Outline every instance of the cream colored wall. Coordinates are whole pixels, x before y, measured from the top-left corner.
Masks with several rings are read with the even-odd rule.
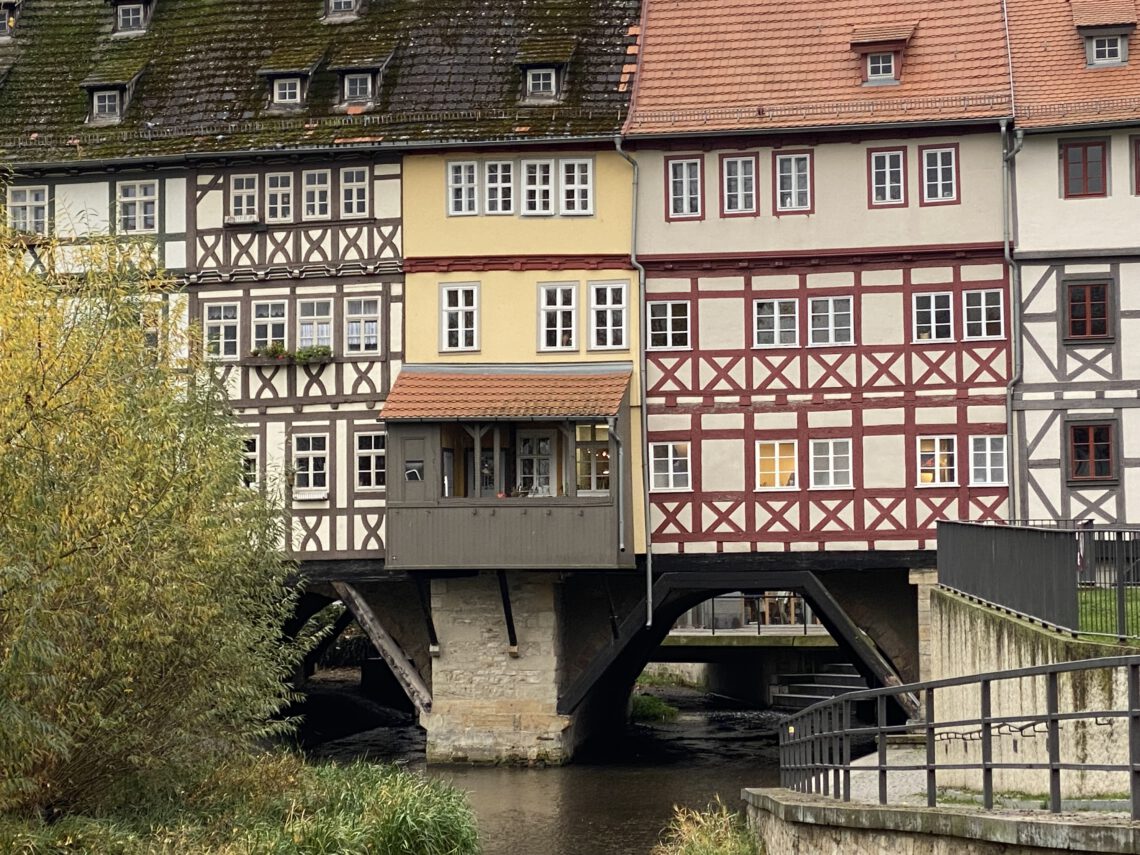
[[[629,254],[631,242],[632,196],[632,168],[614,151],[583,152],[565,151],[550,153],[536,151],[531,155],[516,152],[481,155],[462,154],[409,156],[404,162],[404,251],[407,258],[462,256]],[[594,214],[589,216],[540,216],[498,215],[448,216],[446,166],[453,161],[511,160],[517,163],[529,157],[537,159],[594,159]],[[517,211],[523,190],[517,174],[514,188]]]
[[[773,215],[773,150],[762,146],[745,149],[715,151],[704,154],[703,221],[665,221],[664,152],[643,150],[636,153],[640,167],[638,253],[645,254],[790,251],[867,247],[996,242],[1002,241],[1002,161],[1000,137],[995,124],[994,133],[901,140],[878,140],[863,143],[837,142],[814,146],[814,213]],[[758,187],[759,217],[720,217],[719,155],[752,153],[759,152]],[[920,207],[918,146],[958,143],[961,203]],[[892,147],[907,149],[907,207],[868,209],[867,150]],[[684,150],[669,151],[669,157],[686,155]]]
[[[1020,251],[1131,247],[1138,246],[1136,220],[1140,213],[1140,199],[1135,192],[1135,178],[1130,160],[1130,137],[1126,131],[1102,133],[1027,135],[1022,150],[1016,159],[1017,245]],[[1072,199],[1063,199],[1058,146],[1064,139],[1109,139],[1109,193],[1107,197]]]

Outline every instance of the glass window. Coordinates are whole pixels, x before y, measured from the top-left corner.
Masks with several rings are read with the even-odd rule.
[[[608,425],[603,424],[578,424],[576,428],[576,467],[577,479],[576,486],[578,494],[607,494],[610,488],[610,454]]]
[[[868,80],[895,79],[894,60],[894,53],[871,53],[867,57]]]
[[[812,440],[810,444],[811,488],[848,488],[852,486],[852,460],[850,439],[826,439],[824,440]]]
[[[541,285],[539,295],[540,302],[541,350],[576,349],[577,283],[563,284]]]
[[[985,290],[983,291],[969,291],[964,293],[965,327],[965,339],[993,338],[1000,338],[1004,335],[1003,296],[1002,290]]]
[[[346,102],[353,102],[368,101],[372,96],[372,75],[365,73],[349,73],[344,75],[344,92],[343,97]]]
[[[253,175],[243,175],[241,176],[232,176],[230,184],[231,196],[231,215],[235,217],[257,217],[257,177]]]
[[[776,155],[777,188],[777,202],[776,207],[778,211],[809,211],[812,205],[811,194],[811,155],[806,153],[800,154]]]
[[[696,218],[702,215],[701,161],[696,159],[668,160],[668,170],[670,209],[670,218]]]
[[[1063,189],[1065,198],[1102,197],[1107,195],[1107,143],[1103,141],[1061,143],[1061,150],[1063,169]]]
[[[722,170],[723,210],[725,214],[756,213],[755,178],[756,157],[727,157],[722,160]]]
[[[238,304],[212,304],[205,307],[204,334],[206,355],[222,358],[236,358],[238,354]]]
[[[342,215],[344,218],[358,217],[368,216],[368,169],[363,167],[341,169],[340,177],[341,181]]]
[[[454,215],[472,215],[477,213],[477,165],[473,162],[453,162],[448,165],[448,186],[449,214]]]
[[[1099,339],[1108,338],[1111,333],[1109,319],[1110,305],[1109,301],[1110,295],[1109,282],[1067,282],[1066,287],[1066,330],[1068,339]]]
[[[592,335],[591,347],[597,349],[618,349],[627,347],[625,336],[626,312],[626,284],[590,284],[591,297]]]
[[[303,300],[298,303],[299,324],[298,329],[298,348],[304,348],[317,346],[332,347],[332,300],[325,300]]]
[[[10,188],[8,194],[8,216],[9,224],[13,230],[20,232],[45,235],[47,231],[48,214],[47,191],[46,187],[24,187],[20,188]]]
[[[905,205],[905,150],[871,152],[870,157],[871,187],[871,204],[877,206]]]
[[[356,489],[367,490],[383,488],[386,483],[386,435],[382,433],[357,433],[356,438]]]
[[[758,441],[756,445],[757,461],[757,489],[791,489],[799,486],[796,475],[797,471],[797,441]]]
[[[122,4],[117,7],[116,24],[116,30],[120,32],[143,30],[144,25],[144,9],[142,4]]]
[[[689,442],[676,442],[650,443],[650,450],[652,473],[652,489],[656,491],[673,490],[690,490],[690,477]]]
[[[273,103],[291,105],[299,104],[301,100],[301,83],[300,78],[292,77],[294,78],[281,78],[274,80],[273,93]]]
[[[121,234],[144,233],[152,233],[157,231],[157,183],[153,181],[147,182],[125,182],[117,184],[118,202],[118,229]]]
[[[527,96],[535,98],[553,98],[556,94],[556,71],[552,68],[527,69]]]
[[[379,353],[380,298],[352,298],[345,301],[346,329],[345,350],[346,354]]]
[[[253,304],[253,316],[252,345],[254,349],[265,348],[275,345],[285,348],[286,341],[286,303],[281,300],[271,302],[258,302]]]
[[[97,91],[93,95],[94,107],[94,119],[99,120],[119,119],[121,112],[121,96],[117,90]]]
[[[942,148],[922,149],[923,173],[922,177],[923,199],[924,203],[952,202],[957,200],[957,176],[956,165],[957,149],[948,147]]]
[[[259,486],[259,468],[258,441],[256,437],[245,437],[243,443],[242,481],[245,486],[256,490]]]
[[[441,326],[442,350],[473,350],[478,348],[478,289],[474,284],[465,286],[446,286],[441,289]]]
[[[522,166],[523,175],[524,203],[522,213],[528,215],[549,215],[554,213],[553,202],[553,192],[554,174],[552,161],[523,161]]]
[[[814,298],[809,301],[810,325],[810,345],[853,344],[852,331],[852,297],[828,297],[826,298]]]
[[[764,347],[795,346],[798,342],[798,302],[793,299],[780,299],[778,300],[758,300],[754,302],[754,347]]]
[[[648,304],[650,329],[650,349],[688,348],[690,344],[689,333],[689,302],[677,301],[675,302],[652,302]]]
[[[971,474],[971,485],[979,486],[992,485],[1005,485],[1007,481],[1006,466],[1006,436],[975,436],[970,438],[971,448],[970,470]]]
[[[513,184],[514,178],[513,161],[491,161],[484,163],[485,188],[486,197],[485,202],[485,214],[509,214],[514,212],[514,203]]]
[[[330,215],[330,173],[327,169],[303,172],[304,194],[304,219],[327,219]]]
[[[292,191],[293,185],[292,174],[286,173],[279,173],[266,175],[267,221],[272,222],[288,222],[292,220]]]
[[[1102,65],[1119,64],[1124,60],[1124,54],[1122,48],[1122,37],[1118,35],[1104,36],[1091,37],[1091,63],[1095,65]]]
[[[1069,425],[1070,453],[1070,479],[1076,481],[1112,480],[1118,477],[1115,465],[1114,443],[1115,423],[1083,423]]]
[[[914,294],[914,337],[915,341],[932,340],[953,341],[952,295],[948,293],[936,293],[932,294]]]
[[[561,213],[565,215],[588,215],[593,213],[592,174],[592,162],[588,160],[563,160],[559,162],[562,179],[561,193],[562,197]]]
[[[520,431],[518,435],[517,463],[518,469],[518,491],[530,497],[541,497],[555,495],[552,477],[555,470],[555,443],[553,434],[549,432]]]
[[[294,439],[294,474],[293,487],[298,490],[319,490],[328,488],[328,471],[327,462],[328,440],[327,435],[296,435]]]
[[[918,437],[918,458],[919,486],[944,485],[953,485],[957,484],[956,455],[956,437],[950,436]]]

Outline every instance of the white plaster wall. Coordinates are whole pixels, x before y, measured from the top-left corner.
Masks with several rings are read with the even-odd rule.
[[[906,450],[904,437],[892,435],[865,435],[862,441],[863,457],[863,486],[868,489],[885,488],[897,489],[906,483]]]
[[[64,239],[87,234],[103,234],[109,232],[110,198],[110,190],[107,182],[87,182],[72,184],[58,184],[55,189],[55,227],[57,236]]]
[[[744,463],[746,459],[743,440],[704,440],[701,444],[701,488],[708,492],[739,491],[744,489]]]

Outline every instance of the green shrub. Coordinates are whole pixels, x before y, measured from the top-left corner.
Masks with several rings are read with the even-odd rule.
[[[653,695],[636,693],[632,697],[630,719],[636,722],[659,722],[670,721],[676,718],[679,712],[677,708]]]
[[[753,834],[747,829],[741,816],[729,810],[718,800],[702,812],[679,806],[674,808],[674,815],[660,842],[652,851],[652,855],[760,855],[761,849]]]

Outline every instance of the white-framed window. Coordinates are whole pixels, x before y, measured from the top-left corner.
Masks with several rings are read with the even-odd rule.
[[[1090,65],[1109,65],[1122,63],[1126,55],[1122,47],[1123,35],[1107,35],[1089,37],[1089,49]]]
[[[257,490],[260,485],[260,470],[258,450],[258,437],[245,437],[243,441],[242,464],[242,483],[248,488]]]
[[[140,181],[138,182],[121,182],[117,184],[117,225],[119,234],[153,233],[157,231],[157,181]]]
[[[302,86],[300,77],[289,77],[285,78],[278,78],[273,81],[273,103],[281,105],[299,105],[301,101],[301,94]]]
[[[332,347],[332,301],[328,299],[302,300],[298,302],[298,348],[302,348],[318,346]]]
[[[558,161],[561,174],[561,214],[566,215],[593,215],[593,161],[582,159]]]
[[[953,326],[952,295],[948,293],[925,293],[913,295],[914,323],[914,341],[919,342],[928,340],[953,341]]]
[[[238,357],[238,336],[239,308],[237,303],[225,303],[223,304],[210,304],[205,307],[204,320],[204,337],[205,351],[208,356],[224,359],[233,359]]]
[[[266,175],[266,218],[268,222],[290,222],[293,217],[293,175],[289,173],[273,173]]]
[[[304,202],[304,219],[328,219],[330,215],[330,170],[310,170],[303,172]]]
[[[554,214],[554,162],[549,160],[533,161],[522,161],[523,187],[523,205],[521,213],[524,215],[541,216]]]
[[[918,486],[949,486],[957,484],[956,436],[927,436],[917,438],[918,466]]]
[[[478,206],[477,195],[478,190],[477,177],[477,163],[469,161],[462,162],[452,162],[447,165],[448,173],[448,208],[449,214],[454,216],[473,215],[478,213]]]
[[[516,461],[517,469],[517,490],[530,497],[546,497],[555,495],[554,482],[556,443],[553,431],[518,431]]]
[[[358,0],[329,0],[329,14],[350,14],[356,11]]]
[[[347,218],[364,217],[368,215],[368,193],[369,183],[368,176],[369,170],[365,167],[343,168],[340,173],[341,195],[341,216]]]
[[[528,98],[545,99],[551,99],[557,96],[557,76],[556,69],[547,67],[527,69],[526,76],[526,92]]]
[[[690,326],[689,303],[685,301],[648,302],[650,349],[688,349],[690,345]]]
[[[610,455],[608,426],[602,423],[576,424],[575,435],[576,487],[578,495],[604,495],[610,492]]]
[[[578,345],[576,335],[577,303],[578,283],[555,283],[539,285],[540,318],[540,350],[576,350]]]
[[[252,328],[252,347],[256,349],[277,344],[284,348],[286,341],[287,313],[285,301],[273,301],[269,302],[254,302],[252,308],[253,315]]]
[[[669,219],[699,218],[702,213],[701,161],[697,159],[679,159],[667,161],[669,188]]]
[[[811,155],[806,153],[776,155],[776,207],[778,211],[808,211],[812,208],[811,187]]]
[[[8,221],[11,228],[19,232],[46,235],[48,230],[48,214],[47,187],[11,187],[8,192]]]
[[[922,180],[923,201],[927,203],[952,202],[957,200],[957,150],[951,146],[944,148],[930,148],[922,150],[923,175]]]
[[[798,301],[794,299],[764,299],[754,301],[754,348],[796,346],[798,342]]]
[[[691,489],[690,466],[690,443],[686,441],[650,443],[652,491],[686,491]]]
[[[310,492],[328,491],[328,436],[324,434],[302,434],[293,436],[294,452],[294,469],[293,486],[295,491]]]
[[[761,490],[787,490],[799,488],[798,476],[797,445],[796,440],[780,440],[776,441],[760,440],[756,442],[756,489]]]
[[[1007,437],[1003,435],[970,436],[970,485],[975,486],[1003,486],[1007,484]]]
[[[140,31],[145,27],[144,6],[140,3],[119,4],[116,11],[116,32]]]
[[[510,214],[514,212],[514,163],[510,161],[489,161],[484,163],[484,180],[485,192],[484,211],[488,214]]]
[[[372,98],[373,82],[373,74],[353,72],[345,74],[343,80],[343,101],[348,102],[360,102],[367,101]]]
[[[355,467],[356,471],[356,490],[376,490],[386,487],[386,436],[384,432],[356,433]]]
[[[757,159],[753,156],[724,158],[721,162],[722,170],[722,209],[725,214],[756,213],[755,172]]]
[[[965,324],[964,333],[966,339],[985,339],[1002,338],[1004,334],[1004,306],[1003,293],[999,288],[990,290],[966,291],[963,296]]]
[[[230,215],[236,218],[257,218],[257,175],[235,175],[230,178]]]
[[[345,302],[345,354],[379,353],[380,307],[380,299],[375,297],[369,298],[348,298]]]
[[[590,345],[592,349],[623,349],[628,347],[626,340],[627,296],[627,283],[590,283],[591,341]]]
[[[869,81],[894,80],[896,76],[895,69],[895,55],[889,51],[884,53],[871,53],[867,55],[867,76]]]
[[[809,299],[809,328],[810,344],[815,346],[832,345],[853,345],[853,318],[851,297],[821,297]]]
[[[121,117],[121,106],[122,102],[121,93],[117,90],[101,90],[93,92],[93,116],[94,120],[109,121],[116,120]]]
[[[875,151],[870,153],[871,205],[876,206],[887,206],[902,205],[906,203],[905,184],[905,150],[893,150],[891,151]]]
[[[810,488],[819,489],[851,488],[852,484],[852,444],[850,439],[825,439],[810,441]]]
[[[441,287],[441,350],[446,351],[469,350],[477,350],[479,346],[479,287],[473,283],[465,285],[446,285]]]

